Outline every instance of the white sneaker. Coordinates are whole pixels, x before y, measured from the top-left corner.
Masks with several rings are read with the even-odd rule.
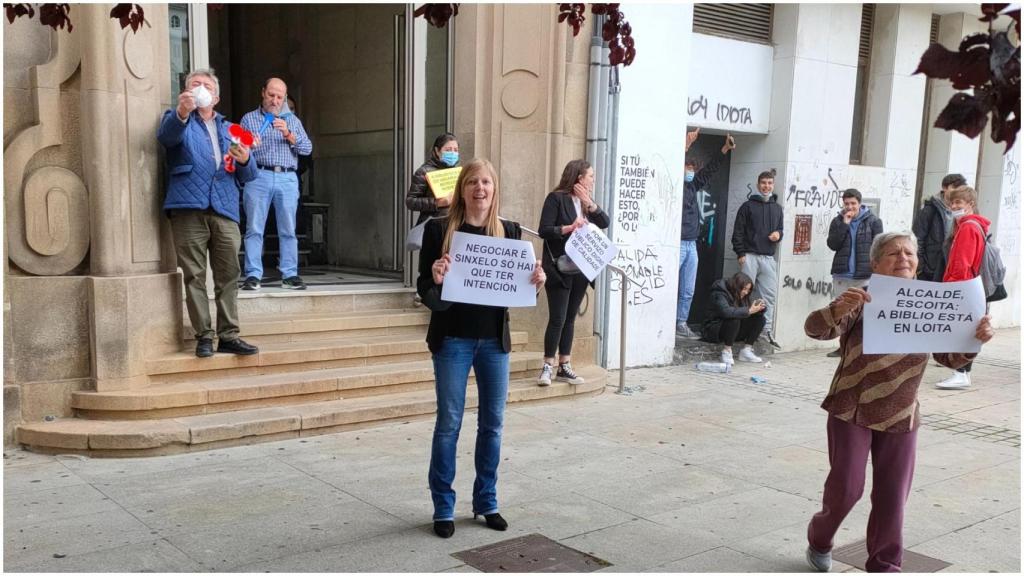
[[[763,362],[762,358],[756,356],[752,348],[750,347],[743,347],[739,355],[739,360],[743,362],[759,363]]]
[[[731,365],[735,363],[732,350],[723,350],[721,353],[721,362]]]
[[[965,372],[954,371],[951,377],[943,381],[936,384],[935,387],[939,389],[949,390],[964,389],[968,388],[971,385],[969,373]]]
[[[830,572],[832,565],[832,561],[831,552],[820,553],[808,546],[806,550],[805,557],[809,566],[813,569],[819,572]]]
[[[541,373],[537,380],[537,384],[540,386],[550,386],[552,379],[552,367],[550,364],[544,363]]]

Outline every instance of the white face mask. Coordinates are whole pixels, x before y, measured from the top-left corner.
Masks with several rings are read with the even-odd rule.
[[[191,91],[199,108],[206,108],[212,105],[213,101],[213,97],[209,90],[204,85],[199,85],[192,89]]]
[[[951,211],[951,214],[954,219],[957,219],[967,214],[965,209],[960,209],[958,210]]]

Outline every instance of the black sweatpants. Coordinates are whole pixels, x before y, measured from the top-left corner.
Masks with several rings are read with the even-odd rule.
[[[545,289],[548,301],[549,317],[544,339],[544,357],[554,357],[557,349],[560,355],[567,356],[571,355],[574,333],[574,324],[583,298],[589,285],[587,278],[582,274],[566,275],[570,280],[570,285],[567,289],[560,283],[554,282],[545,284]]]
[[[713,343],[717,343],[732,346],[738,339],[749,345],[753,345],[761,333],[766,323],[765,314],[761,312],[742,319],[732,318],[723,318],[717,323],[710,324],[703,335],[705,340]]]

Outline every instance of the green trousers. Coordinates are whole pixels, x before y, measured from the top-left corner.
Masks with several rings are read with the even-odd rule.
[[[217,337],[221,340],[233,340],[239,337],[237,304],[238,284],[240,269],[238,254],[241,243],[241,235],[238,223],[210,211],[186,210],[174,210],[170,217],[178,266],[182,269],[187,311],[197,338],[213,338],[214,334],[209,307],[206,283],[207,252],[212,267],[217,311]]]

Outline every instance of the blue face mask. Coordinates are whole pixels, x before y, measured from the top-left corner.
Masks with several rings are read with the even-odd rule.
[[[441,153],[440,158],[441,162],[450,167],[454,166],[458,163],[459,159],[459,153],[454,151],[445,151]]]
[[[693,171],[687,170],[685,173],[685,181],[687,182],[691,182],[694,180],[695,174]]]

